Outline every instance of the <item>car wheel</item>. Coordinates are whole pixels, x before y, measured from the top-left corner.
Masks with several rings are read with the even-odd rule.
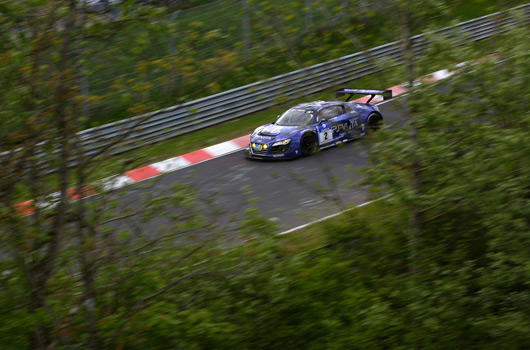
[[[313,154],[316,151],[317,147],[317,142],[316,138],[313,134],[309,133],[305,133],[302,137],[300,141],[300,146],[301,154],[305,156]]]
[[[374,132],[378,130],[383,122],[383,120],[382,116],[378,113],[373,113],[368,116],[367,121],[367,132]]]

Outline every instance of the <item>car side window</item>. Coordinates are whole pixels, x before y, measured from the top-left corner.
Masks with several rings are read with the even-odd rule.
[[[343,106],[333,106],[332,108],[331,106],[333,116],[331,116],[331,118],[335,118],[335,117],[340,115],[346,113]]]
[[[330,106],[332,107],[327,107],[323,109],[318,113],[316,121],[319,122],[324,119],[329,120],[335,117],[344,113],[342,106]]]

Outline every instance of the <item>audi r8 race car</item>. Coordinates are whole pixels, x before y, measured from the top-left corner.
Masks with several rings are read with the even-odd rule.
[[[347,95],[346,101],[317,101],[296,105],[277,117],[275,122],[258,127],[250,136],[250,142],[246,152],[246,157],[261,159],[290,158],[311,154],[318,150],[330,147],[365,135],[368,130],[375,130],[382,123],[383,118],[377,106],[370,103],[376,95],[382,95],[384,100],[392,98],[392,90],[354,89],[343,88],[335,92],[337,97]],[[354,94],[372,95],[366,103],[349,102]]]

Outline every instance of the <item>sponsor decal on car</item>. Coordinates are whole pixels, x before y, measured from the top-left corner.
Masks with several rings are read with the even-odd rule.
[[[276,133],[280,133],[282,130],[282,128],[274,125],[272,125],[264,128],[261,132],[265,132],[274,134]]]

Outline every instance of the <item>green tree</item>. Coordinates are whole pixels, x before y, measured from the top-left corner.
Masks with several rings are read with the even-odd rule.
[[[408,116],[416,126],[416,136],[411,138],[410,129],[384,130],[378,135],[381,139],[372,149],[373,165],[366,170],[367,181],[375,185],[397,209],[417,213],[416,220],[403,221],[393,234],[400,235],[408,242],[402,249],[414,251],[407,258],[412,278],[404,274],[402,291],[393,295],[395,311],[411,326],[403,330],[404,341],[412,347],[447,348],[484,348],[502,346],[521,349],[528,340],[524,330],[528,330],[528,324],[522,320],[530,311],[521,301],[528,297],[526,287],[526,262],[529,226],[528,197],[528,149],[524,141],[528,136],[529,117],[525,100],[529,88],[520,77],[528,75],[528,44],[521,40],[524,31],[517,30],[503,36],[502,63],[496,56],[479,64],[468,66],[465,71],[443,83],[448,92],[440,93],[435,85],[420,85],[408,98],[407,104],[417,112]],[[421,191],[416,187],[414,174],[418,170],[421,174]]]
[[[148,220],[150,216],[161,213],[173,200],[173,210],[180,210],[182,217],[175,218],[175,230],[162,236],[177,236],[204,226],[199,216],[194,220],[190,219],[193,203],[189,189],[177,188],[169,198],[146,198],[145,203],[135,208],[118,208],[105,194],[92,201],[72,200],[95,191],[89,181],[107,156],[119,146],[124,137],[134,131],[152,114],[140,119],[98,152],[87,155],[78,133],[86,124],[87,106],[107,96],[86,95],[82,87],[83,78],[105,68],[107,51],[123,40],[131,40],[134,33],[130,28],[161,28],[160,24],[152,20],[158,14],[157,10],[137,6],[131,1],[122,3],[123,15],[117,19],[88,13],[82,2],[49,0],[24,2],[6,1],[1,4],[2,67],[0,71],[2,109],[0,113],[1,167],[3,175],[0,184],[2,260],[6,290],[2,291],[4,316],[13,323],[3,321],[2,334],[6,339],[5,346],[13,348],[28,347],[39,349],[55,346],[69,347],[79,335],[79,343],[89,348],[99,348],[104,342],[98,329],[98,321],[104,313],[100,306],[100,293],[106,271],[115,267],[116,241],[133,242],[136,237],[138,246],[127,246],[132,250],[141,248],[140,242],[149,247],[164,239],[141,236],[119,235],[111,224],[126,218]],[[138,78],[132,79],[122,93],[135,96],[131,111],[138,113],[149,107],[147,77],[141,74],[144,63],[140,61]],[[21,192],[34,200],[30,205],[35,213],[21,218],[17,205]],[[114,172],[121,172],[132,165],[133,160],[114,165]],[[53,194],[51,190],[49,172],[53,172],[57,186]],[[134,46],[141,51],[146,45],[140,39]]]

